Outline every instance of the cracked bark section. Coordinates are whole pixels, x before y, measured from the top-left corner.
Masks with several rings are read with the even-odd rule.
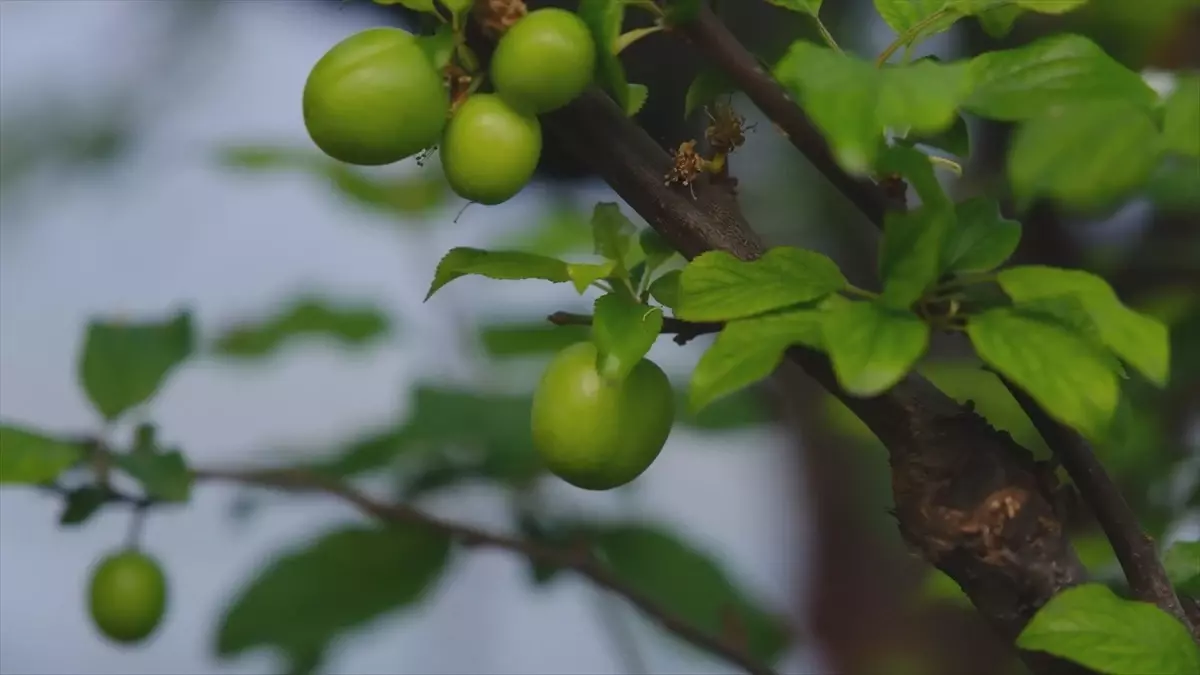
[[[1085,581],[1086,572],[1067,539],[1052,496],[1033,457],[1009,437],[917,375],[909,377],[885,394],[865,400],[841,393],[826,358],[818,352],[793,347],[785,367],[799,367],[843,401],[876,434],[889,451],[897,519],[902,534],[915,550],[958,582],[979,611],[1000,635],[1011,642],[1041,606],[1061,589]],[[692,191],[663,184],[671,163],[670,155],[602,94],[593,90],[566,107],[543,118],[544,129],[577,156],[587,160],[620,197],[689,259],[715,248],[747,260],[759,257],[766,247],[745,221],[732,191],[726,186],[701,180]],[[1074,664],[1035,653],[1021,653],[1024,662],[1037,673],[1087,673]]]

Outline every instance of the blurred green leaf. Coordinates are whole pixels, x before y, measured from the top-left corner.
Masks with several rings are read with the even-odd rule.
[[[1147,196],[1158,208],[1169,211],[1200,211],[1200,159],[1177,157],[1167,157],[1147,179],[1144,186]]]
[[[130,322],[94,319],[88,325],[85,340],[78,364],[78,377],[91,402],[106,420],[113,421],[131,408],[143,403],[155,395],[168,375],[192,354],[194,341],[191,313],[183,311],[164,321]]]
[[[932,16],[948,4],[947,0],[874,0],[874,5],[878,13],[895,32],[902,35],[919,24],[930,20]],[[945,21],[929,28],[922,34],[929,35],[948,29],[958,15],[949,15]]]
[[[64,507],[60,515],[59,522],[61,526],[73,526],[82,524],[101,509],[109,500],[109,491],[93,485],[88,485],[71,490],[66,494]]]
[[[1070,34],[1061,34],[1040,39],[1023,47],[984,53],[969,62],[974,87],[963,108],[983,117],[1005,121],[1020,121],[1048,115],[1061,106],[1119,101],[1147,109],[1152,108],[1157,96],[1138,74],[1124,67],[1086,37]]]
[[[79,442],[56,438],[31,429],[8,424],[0,426],[0,484],[43,484],[54,481],[62,472],[70,468],[84,458],[84,447]]]
[[[616,202],[602,202],[595,205],[591,221],[594,241],[594,252],[622,265],[631,249],[636,230],[634,224],[622,213]]]
[[[771,422],[772,418],[763,396],[752,387],[728,395],[714,401],[696,414],[689,410],[687,405],[688,395],[687,391],[677,391],[675,409],[677,413],[677,422],[682,425],[705,431],[720,431],[741,429],[763,425]]]
[[[1163,561],[1172,583],[1180,593],[1200,598],[1200,541],[1180,541],[1171,546],[1167,551]]]
[[[923,60],[905,65],[892,65],[879,69],[867,61],[802,41],[796,41],[775,67],[774,74],[799,100],[829,142],[840,165],[853,174],[865,174],[871,170],[882,146],[884,129],[909,130],[923,136],[938,133],[952,127],[958,118],[958,107],[969,91],[968,67],[963,64],[944,64]]]
[[[456,247],[448,252],[440,261],[435,272],[435,277],[426,296],[426,300],[448,283],[464,275],[478,275],[493,279],[506,280],[541,279],[557,283],[571,281],[567,263],[554,258],[516,251],[488,251],[467,247]]]
[[[781,246],[770,248],[760,259],[743,261],[724,251],[711,251],[694,258],[683,270],[679,279],[679,299],[673,309],[676,316],[688,321],[722,321],[742,318],[822,298],[845,287],[848,283],[835,262],[820,253],[792,247]]]
[[[930,134],[910,134],[903,139],[905,143],[918,143],[938,149],[960,158],[968,158],[971,154],[971,147],[969,127],[964,117],[960,114],[950,127],[941,131]]]
[[[653,281],[649,289],[650,294],[653,299],[668,308],[674,309],[679,303],[681,270],[671,270]]]
[[[328,299],[302,296],[262,320],[240,323],[225,330],[215,341],[214,350],[222,356],[249,358],[263,357],[277,352],[291,341],[317,336],[329,338],[346,347],[360,347],[385,334],[391,329],[391,321],[380,309],[364,304],[339,303]]]
[[[686,543],[663,529],[638,524],[597,526],[592,540],[599,555],[622,581],[710,635],[733,635],[743,640],[748,651],[757,658],[772,662],[780,656],[792,638],[783,617],[765,609],[750,595],[737,587],[726,571],[706,553]]]
[[[138,427],[138,438],[131,452],[115,456],[117,465],[141,484],[147,496],[157,500],[172,502],[183,502],[189,500],[192,481],[192,475],[181,452],[177,450],[160,448],[157,442],[153,425],[144,424]]]
[[[736,91],[736,87],[723,70],[715,68],[705,68],[698,73],[689,86],[685,96],[685,104],[684,117],[688,118],[699,108],[715,101],[719,97]]]
[[[493,358],[548,354],[557,352],[574,343],[590,340],[590,329],[586,326],[571,325],[559,326],[543,320],[539,322],[525,323],[500,323],[483,326],[480,330],[480,339],[487,355]]]
[[[1030,204],[1036,197],[1049,196],[1072,208],[1085,209],[1107,206],[1118,202],[1147,181],[1160,160],[1159,133],[1147,112],[1131,104],[1123,102],[1091,102],[1055,109],[1028,121],[1019,128],[1009,150],[1008,174],[1015,197],[1021,204]]]
[[[550,208],[546,214],[537,220],[534,226],[502,240],[501,247],[551,257],[556,257],[587,251],[593,244],[593,237],[588,216],[575,208],[556,206]]]
[[[1192,76],[1180,78],[1174,91],[1165,103],[1163,138],[1167,150],[1173,152],[1193,157],[1200,157],[1200,77]]]
[[[289,551],[267,565],[248,586],[243,588],[222,616],[216,646],[217,654],[227,658],[260,647],[273,647],[283,652],[291,663],[291,671],[307,673],[318,670],[330,645],[342,634],[360,628],[383,615],[419,604],[444,572],[450,559],[451,541],[442,533],[414,525],[382,528],[353,527],[326,534],[307,546]]]
[[[588,26],[595,40],[597,57],[596,66],[597,83],[608,92],[622,109],[627,112],[631,109],[630,88],[626,78],[623,66],[615,50],[624,22],[625,3],[620,0],[580,0],[577,12]]]
[[[823,0],[767,0],[768,3],[777,6],[794,11],[806,13],[814,17],[818,15],[823,2]]]
[[[1043,651],[1078,663],[1092,670],[1111,675],[1126,675],[1130,673],[1154,673],[1164,675],[1191,675],[1200,671],[1200,650],[1186,629],[1175,619],[1150,603],[1125,600],[1117,596],[1104,584],[1088,583],[1061,591],[1039,610],[1017,639],[1017,646],[1027,650]]]

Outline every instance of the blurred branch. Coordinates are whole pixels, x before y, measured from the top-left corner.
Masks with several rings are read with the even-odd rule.
[[[776,675],[769,665],[759,661],[739,645],[724,637],[710,635],[672,613],[643,592],[627,584],[605,566],[586,548],[568,549],[550,547],[527,540],[490,532],[467,525],[449,522],[426,514],[411,506],[399,503],[387,503],[371,498],[342,482],[316,473],[298,470],[247,470],[210,469],[193,471],[195,480],[225,482],[297,492],[322,493],[338,497],[363,513],[384,522],[414,525],[434,529],[465,546],[495,548],[509,551],[543,564],[573,571],[600,587],[622,597],[657,624],[700,649],[741,668],[751,675]]]
[[[1136,516],[1083,437],[1073,430],[1055,421],[1029,396],[1006,378],[1000,376],[1001,380],[1029,418],[1073,480],[1082,497],[1089,505],[1110,542],[1135,597],[1154,604],[1175,617],[1200,640],[1200,633],[1190,622],[1174,590],[1152,540],[1141,528]]]
[[[701,335],[720,332],[724,324],[715,322],[689,322],[670,317],[664,317],[661,334],[675,334],[674,341],[680,345],[686,344],[693,339]],[[550,323],[561,326],[573,325],[590,326],[593,320],[593,316],[559,311],[546,317]]]

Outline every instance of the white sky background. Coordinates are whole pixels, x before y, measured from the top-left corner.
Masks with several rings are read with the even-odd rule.
[[[270,365],[245,368],[197,362],[176,373],[150,410],[166,441],[181,445],[195,464],[272,460],[274,448],[318,445],[392,419],[415,378],[466,377],[477,371],[445,348],[457,336],[450,309],[467,316],[500,304],[542,312],[578,304],[570,290],[537,283],[456,282],[429,304],[420,303],[438,257],[453,245],[486,245],[491,235],[520,227],[538,214],[537,191],[497,208],[473,207],[454,225],[458,203],[436,216],[438,227],[428,239],[347,207],[323,187],[299,175],[245,177],[213,167],[207,155],[219,142],[242,139],[305,142],[298,98],[309,67],[336,41],[364,26],[343,15],[281,0],[243,0],[223,8],[214,43],[195,64],[189,86],[170,90],[175,97],[134,157],[108,178],[42,185],[26,196],[34,206],[0,229],[0,419],[64,432],[94,429],[98,421],[74,383],[74,360],[86,319],[97,313],[157,314],[188,304],[196,311],[202,328],[260,313],[306,289],[382,304],[402,323],[398,338],[355,356],[317,345],[297,346]],[[204,485],[186,509],[150,517],[144,545],[165,563],[173,588],[170,615],[150,645],[121,651],[98,639],[85,615],[84,592],[90,564],[122,541],[128,516],[117,508],[72,531],[57,529],[58,501],[29,491],[0,490],[0,673],[267,673],[279,668],[265,652],[228,664],[211,657],[212,632],[225,602],[266,558],[325,527],[358,519],[351,510],[321,498],[275,499],[250,523],[236,525],[228,516],[233,490]],[[425,605],[410,614],[388,618],[339,645],[325,668],[341,673],[617,673],[623,671],[597,624],[589,587],[568,579],[534,595],[527,591],[521,562],[500,552],[466,556]],[[631,502],[557,489],[565,501],[650,513],[682,529],[695,543],[715,551],[743,583],[781,606],[795,597],[792,560],[807,526],[795,521],[785,444],[768,432],[703,437],[676,431],[662,457],[640,482]],[[0,112],[24,97],[64,90],[81,106],[139,63],[149,31],[139,15],[147,0],[0,0]],[[650,667],[660,673],[729,671],[643,631]],[[440,500],[443,513],[486,522],[502,503],[487,491],[471,490]],[[696,353],[663,341],[651,356],[682,376]],[[599,185],[580,197],[583,203],[615,197]],[[796,655],[784,670],[808,672],[806,656]]]

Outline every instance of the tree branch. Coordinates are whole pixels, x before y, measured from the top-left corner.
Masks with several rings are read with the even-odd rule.
[[[664,629],[680,637],[698,648],[742,669],[751,675],[776,675],[773,669],[724,636],[713,636],[685,621],[644,593],[626,583],[603,565],[587,550],[556,548],[436,518],[406,504],[382,502],[371,498],[340,481],[315,473],[297,470],[244,470],[209,469],[193,471],[195,480],[225,482],[297,492],[322,493],[337,497],[357,508],[361,513],[385,522],[419,526],[433,529],[466,546],[495,548],[512,552],[534,561],[572,571],[588,579],[594,584],[623,598]]]
[[[698,336],[718,332],[723,328],[723,324],[715,322],[693,323],[670,317],[664,317],[660,334],[675,334],[674,342],[682,346]],[[561,326],[570,325],[590,326],[593,321],[592,315],[577,314],[560,311],[546,317],[550,323]]]
[[[765,115],[787,134],[793,145],[875,224],[881,228],[888,208],[904,208],[878,185],[851,177],[836,164],[822,135],[778,82],[767,73],[714,13],[705,6],[695,20],[681,26],[682,33],[714,64],[723,70]],[[1027,397],[1006,381],[1008,386],[1075,482],[1116,550],[1132,589],[1141,597],[1156,604],[1190,626],[1155,552],[1117,488],[1091,450],[1076,433],[1052,421]]]
[[[700,11],[696,19],[678,26],[682,35],[691,43],[713,64],[725,72],[736,85],[816,168],[875,225],[882,228],[886,211],[892,208],[903,208],[903,199],[891,196],[877,184],[867,179],[850,176],[836,162],[823,136],[787,91],[766,71],[755,56],[748,51],[706,5]]]
[[[1155,604],[1178,619],[1200,640],[1200,635],[1191,624],[1172,586],[1151,539],[1142,529],[1134,513],[1083,437],[1072,429],[1054,420],[1026,393],[1006,378],[1000,377],[1003,383],[1031,421],[1073,480],[1082,497],[1090,507],[1110,542],[1135,597]]]

